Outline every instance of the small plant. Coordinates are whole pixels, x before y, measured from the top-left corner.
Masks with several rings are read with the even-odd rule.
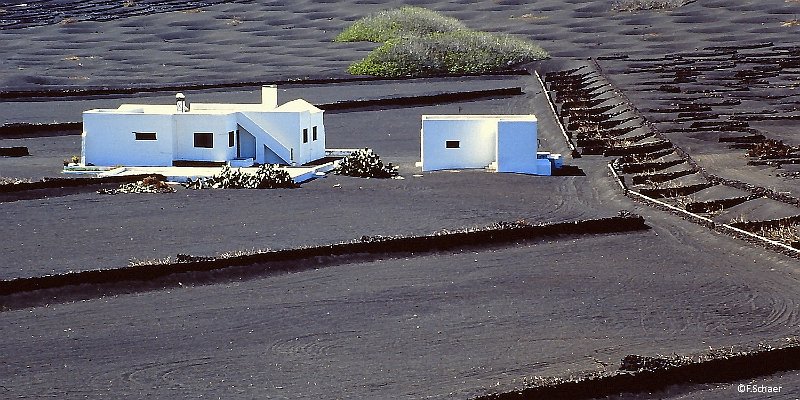
[[[74,155],[68,159],[64,159],[63,162],[63,166],[66,167],[70,165],[75,165],[79,164],[81,159],[80,156]]]
[[[616,2],[612,6],[612,10],[628,12],[648,10],[671,10],[685,5],[688,2],[684,0],[621,0]]]
[[[357,177],[374,178],[390,178],[398,175],[397,168],[390,163],[385,166],[379,155],[375,154],[371,149],[358,149],[340,161],[338,166],[332,171],[334,174]]]
[[[5,185],[12,185],[22,183],[31,183],[31,180],[26,178],[1,177],[0,178],[0,186]]]
[[[784,27],[795,27],[800,26],[800,20],[796,19],[791,19],[793,20],[789,20],[781,22],[781,26]]]
[[[152,266],[163,265],[167,265],[173,262],[170,256],[165,258],[143,259],[133,258],[129,259],[128,266],[131,267]]]
[[[740,214],[730,220],[729,224],[734,225],[739,224],[743,224],[751,221],[749,219],[746,214]]]
[[[122,193],[171,193],[176,192],[174,188],[170,186],[159,177],[153,176],[147,176],[142,181],[124,184],[115,189],[101,189],[96,192],[99,194],[107,194],[114,195]]]
[[[225,165],[219,174],[208,177],[199,178],[196,180],[188,179],[184,186],[193,189],[222,188],[220,189],[262,189],[285,188],[293,188],[297,186],[289,173],[284,170],[275,168],[273,165],[262,165],[253,173],[242,172],[241,169],[231,169],[229,165]]]

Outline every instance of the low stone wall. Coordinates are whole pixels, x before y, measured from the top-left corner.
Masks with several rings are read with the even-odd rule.
[[[275,271],[299,270],[352,262],[361,262],[396,256],[408,257],[462,249],[475,249],[513,244],[523,241],[565,235],[571,236],[635,231],[649,229],[641,216],[627,214],[614,217],[538,225],[519,223],[501,223],[485,228],[420,236],[382,237],[363,237],[355,241],[321,246],[288,249],[230,257],[196,257],[180,255],[175,262],[147,264],[113,269],[87,271],[0,281],[0,303],[8,309],[10,302],[1,297],[31,292],[64,288],[70,286],[93,285],[90,296],[104,295],[103,285],[114,287],[122,282],[132,283],[124,289],[136,291],[136,282],[144,283],[148,288],[154,280],[167,287],[171,276],[179,275],[183,284],[214,282],[215,280],[256,276]],[[41,297],[46,300],[51,298],[51,293]],[[35,295],[25,302],[35,302]]]

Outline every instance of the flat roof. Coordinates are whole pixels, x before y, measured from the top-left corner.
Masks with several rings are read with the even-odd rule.
[[[537,119],[535,115],[531,114],[519,115],[521,114],[507,115],[475,115],[453,114],[447,114],[445,115],[423,115],[421,119],[426,120],[496,120],[513,120],[536,121]]]
[[[193,114],[197,115],[206,114],[218,115],[239,112],[297,112],[308,111],[313,112],[321,110],[306,101],[301,99],[297,99],[274,108],[266,106],[260,103],[232,104],[218,103],[193,103],[189,104],[189,110],[184,112],[178,112],[176,104],[160,104],[156,105],[150,104],[123,104],[115,109],[94,109],[86,111],[90,113],[129,114],[155,114],[162,115]]]

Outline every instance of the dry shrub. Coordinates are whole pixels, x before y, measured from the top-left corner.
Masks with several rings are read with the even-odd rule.
[[[26,178],[1,177],[0,178],[0,185],[12,185],[22,183],[31,183],[31,180]]]
[[[203,177],[196,180],[189,179],[185,185],[187,188],[196,189],[206,189],[210,188],[229,189],[260,189],[291,188],[298,187],[288,172],[282,169],[278,169],[272,165],[262,165],[253,173],[242,172],[241,169],[231,169],[229,165],[225,165],[219,174],[208,177]]]
[[[155,176],[147,176],[142,181],[124,184],[115,189],[101,189],[97,191],[97,193],[114,195],[124,193],[172,193],[176,191],[159,177]]]
[[[392,165],[391,163],[384,165],[379,155],[375,154],[371,149],[360,149],[355,151],[340,161],[338,165],[332,172],[339,175],[368,178],[389,178],[398,176],[397,167]]]
[[[791,19],[793,20],[788,20],[781,23],[781,26],[786,27],[795,27],[800,26],[800,20],[796,19]]]
[[[768,139],[755,145],[755,146],[746,152],[749,157],[766,159],[785,158],[791,155],[798,150],[791,146],[784,144],[783,141],[771,139]]]
[[[616,11],[629,12],[648,10],[671,10],[682,6],[688,3],[687,1],[683,0],[618,0],[612,6],[612,10]]]
[[[786,243],[800,242],[800,224],[793,222],[788,222],[773,226],[760,227],[755,233],[759,235],[775,241]]]

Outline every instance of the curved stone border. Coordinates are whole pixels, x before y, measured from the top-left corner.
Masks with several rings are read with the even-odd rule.
[[[800,259],[800,250],[784,243],[772,240],[767,238],[724,223],[718,223],[709,218],[696,214],[653,198],[646,195],[627,188],[622,178],[616,171],[611,162],[607,166],[615,180],[619,185],[625,195],[630,198],[644,202],[656,208],[664,210],[680,216],[686,219],[704,226],[710,229],[765,246],[770,249],[775,250],[795,258]]]
[[[16,193],[34,190],[89,186],[93,185],[114,183],[112,184],[123,183],[129,183],[139,181],[149,176],[156,176],[162,180],[166,180],[164,176],[157,174],[141,174],[137,175],[117,176],[97,178],[98,177],[84,178],[46,178],[40,181],[34,182],[22,182],[10,184],[0,185],[0,194],[5,193]]]
[[[553,116],[556,121],[561,133],[565,140],[565,141],[571,152],[571,156],[574,158],[580,158],[581,156],[575,145],[570,137],[567,132],[556,110],[556,106],[553,102],[553,100],[550,96],[550,91],[548,90],[546,85],[538,71],[534,70],[534,74],[546,97],[549,106]]]
[[[774,348],[729,354],[722,354],[698,361],[678,365],[632,372],[616,371],[607,375],[594,375],[566,380],[552,379],[553,383],[522,389],[517,391],[487,395],[475,398],[475,400],[565,399],[591,399],[625,393],[651,393],[666,389],[670,386],[691,384],[696,385],[711,383],[732,382],[773,374],[778,372],[800,369],[800,346],[793,344],[780,348]],[[735,389],[731,387],[731,392],[735,393]]]

